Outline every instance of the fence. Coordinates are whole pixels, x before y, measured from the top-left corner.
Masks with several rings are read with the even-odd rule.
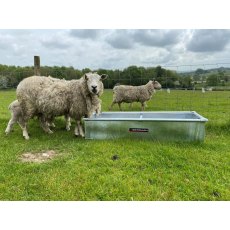
[[[177,66],[162,66],[163,69],[169,70],[172,72],[165,72],[164,76],[153,76],[152,68],[128,68],[124,70],[107,70],[108,77],[104,83],[105,89],[111,89],[116,84],[141,85],[146,83],[155,77],[162,84],[163,88],[161,91],[157,91],[152,104],[149,105],[152,110],[190,110],[201,111],[203,115],[212,113],[215,118],[221,118],[221,115],[229,116],[230,112],[230,63],[217,63],[215,64],[189,65]],[[0,72],[0,88],[16,88],[17,84],[24,78],[34,74],[33,68],[27,70],[10,72],[8,71],[4,71]],[[76,71],[73,69],[69,70],[61,67],[54,71],[41,69],[41,75],[46,76],[50,75],[57,78],[78,79],[84,74],[84,71]],[[98,73],[104,73],[105,70],[98,70]],[[112,90],[110,95],[112,99]]]
[[[113,88],[116,83],[130,85],[142,85],[147,83],[151,79],[156,79],[162,84],[163,88],[192,89],[201,89],[203,88],[207,90],[230,90],[230,63],[217,63],[215,64],[189,65],[171,66],[163,66],[156,71],[156,67],[151,67],[147,68],[141,67],[131,66],[123,70],[105,70],[101,69],[97,70],[99,74],[103,73],[107,73],[109,76],[104,83],[105,88]],[[14,69],[14,71],[0,71],[0,88],[15,88],[23,78],[34,75],[34,70],[31,66],[25,69]],[[86,72],[91,70],[87,69],[81,71],[66,67],[41,67],[41,75],[46,76],[50,75],[57,78],[64,78],[68,80],[73,79],[78,79]]]

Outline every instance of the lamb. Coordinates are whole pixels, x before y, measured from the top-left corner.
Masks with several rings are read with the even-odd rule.
[[[121,103],[124,102],[126,103],[139,102],[141,103],[141,108],[143,112],[144,110],[146,105],[146,101],[150,100],[155,90],[155,89],[159,89],[161,88],[161,84],[158,82],[154,80],[150,80],[146,85],[137,86],[123,85],[118,85],[113,88],[113,100],[111,105],[109,109],[111,110],[114,104],[118,103],[120,110],[122,110],[121,107]]]
[[[21,126],[19,127],[23,127],[25,121],[24,120],[22,112],[22,109],[18,100],[14,100],[9,106],[8,109],[10,110],[11,114],[11,118],[9,121],[6,129],[5,132],[8,135],[10,133],[13,128],[14,124],[17,123]],[[45,122],[46,122],[48,126],[56,127],[55,126],[52,120],[48,121],[46,121],[42,118],[42,114],[37,114],[37,116],[40,122],[41,127],[45,126],[47,125],[42,123]],[[66,123],[66,129],[69,130],[70,130],[71,123],[70,122],[70,118],[67,114],[65,117]]]
[[[9,106],[8,109],[10,110],[11,114],[11,118],[8,123],[7,127],[5,131],[6,134],[9,134],[12,129],[14,124],[17,123],[22,127],[24,124],[23,116],[22,115],[22,111],[20,106],[20,102],[19,104],[18,100],[13,101]]]
[[[16,90],[17,98],[21,106],[25,123],[22,127],[24,139],[29,139],[27,128],[27,123],[35,114],[42,114],[44,120],[52,120],[55,116],[68,115],[77,122],[74,133],[77,136],[85,137],[81,123],[81,119],[84,115],[90,117],[95,110],[98,114],[100,111],[100,107],[101,101],[99,97],[103,92],[103,85],[102,81],[108,76],[103,73],[101,76],[96,73],[91,73],[91,72],[84,75],[78,80],[64,81],[66,80],[54,81],[51,78],[34,76],[25,79],[20,82]],[[43,128],[45,132],[52,133],[47,124]]]

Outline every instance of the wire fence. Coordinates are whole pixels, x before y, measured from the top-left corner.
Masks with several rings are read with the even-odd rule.
[[[151,101],[147,103],[152,110],[179,111],[184,110],[200,112],[206,116],[212,114],[215,119],[223,117],[223,115],[230,118],[230,63],[216,63],[214,64],[180,65],[181,66],[160,66],[163,68],[171,71],[177,74],[178,79],[174,75],[170,75],[167,71],[164,76],[157,79],[163,86],[162,90],[156,92]],[[143,69],[141,67],[138,72],[132,72],[132,69],[125,70],[116,70],[106,72],[109,76],[104,82],[105,89],[111,89],[117,84],[134,85],[141,85],[145,84],[150,80],[154,78],[151,71],[148,72],[148,68]],[[34,73],[32,68],[31,70],[12,72],[7,71],[3,72],[0,72],[0,86],[5,89],[10,88],[16,88],[19,81],[26,77],[32,76]],[[53,72],[43,71],[41,75],[46,76],[50,75],[57,78],[68,78],[59,71]],[[76,74],[73,72],[69,79],[79,79],[81,75],[80,73]],[[4,98],[4,94],[2,94],[0,102],[4,100],[10,101],[10,99]],[[109,93],[111,99],[112,101],[112,89]],[[124,106],[125,109],[129,110],[129,108]]]
[[[142,85],[153,79],[158,80],[162,84],[163,88],[192,89],[200,89],[204,88],[207,90],[230,90],[230,63],[215,63],[213,64],[202,64],[170,66],[161,66],[160,70],[156,72],[156,67],[141,67],[131,66],[125,69],[108,70],[102,69],[91,71],[96,71],[99,73],[106,73],[110,76],[104,81],[105,88],[113,88],[115,84],[136,85]],[[0,89],[7,88],[16,88],[18,83],[24,78],[34,75],[34,71],[32,67],[27,67],[29,68],[14,69],[14,71],[0,71]],[[64,78],[68,80],[74,79],[78,79],[86,72],[91,70],[87,69],[81,71],[66,67],[57,67],[51,68],[47,67],[41,68],[41,76],[48,76],[50,75],[56,78]]]

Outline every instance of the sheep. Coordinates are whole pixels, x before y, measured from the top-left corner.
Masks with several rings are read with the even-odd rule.
[[[73,80],[69,81],[63,80],[57,81],[50,78],[37,76],[33,76],[26,78],[20,82],[16,90],[17,98],[21,106],[25,123],[22,127],[24,139],[29,139],[27,128],[27,121],[37,114],[42,114],[45,120],[52,120],[55,116],[68,115],[76,121],[76,125],[74,133],[77,136],[85,137],[81,123],[81,118],[84,116],[90,117],[95,110],[99,114],[101,101],[99,98],[103,92],[104,87],[102,82],[108,75],[102,74],[101,76],[96,73],[92,73],[90,72],[81,77],[79,80]],[[43,128],[45,132],[52,133],[47,124]]]
[[[159,89],[161,88],[161,84],[158,82],[154,80],[150,80],[146,85],[137,86],[123,85],[118,85],[113,88],[113,100],[109,110],[111,110],[114,104],[118,103],[120,110],[122,110],[121,107],[121,103],[124,102],[129,103],[136,102],[140,102],[142,111],[144,111],[146,105],[146,101],[150,100],[155,89]]]
[[[14,100],[9,106],[8,109],[10,110],[11,114],[11,118],[8,123],[7,127],[5,131],[6,134],[9,134],[12,129],[14,124],[17,123],[22,127],[24,124],[24,120],[22,115],[22,111],[20,106],[20,102],[19,104],[18,100]]]
[[[19,127],[23,127],[25,121],[24,120],[22,112],[22,109],[18,100],[14,100],[9,106],[8,109],[10,110],[11,114],[11,118],[9,121],[6,129],[5,132],[8,135],[10,133],[13,128],[14,124],[17,123],[21,126]],[[40,122],[41,127],[47,125],[42,123],[46,122],[48,126],[56,127],[55,126],[52,120],[48,121],[47,121],[42,118],[42,114],[37,114],[37,116]],[[70,130],[71,123],[70,122],[70,118],[67,114],[65,117],[66,123],[66,129],[69,130]]]

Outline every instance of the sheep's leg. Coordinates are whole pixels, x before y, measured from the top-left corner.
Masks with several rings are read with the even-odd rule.
[[[43,120],[41,118],[40,122],[46,122],[46,124],[47,126],[55,128],[56,127],[54,123],[54,118],[50,118],[46,120],[44,117]],[[42,116],[43,116],[43,115],[42,114]]]
[[[52,134],[53,133],[52,129],[51,131],[47,123],[43,123],[42,128],[44,131],[45,132],[49,134]]]
[[[18,123],[21,128],[23,132],[23,137],[27,140],[29,140],[29,137],[27,129],[27,122],[23,121],[20,119],[18,122]]]
[[[109,108],[110,111],[115,103],[116,104],[117,103],[113,101],[110,107]]]
[[[79,134],[78,125],[76,124],[74,133],[76,137],[77,136],[78,138]]]
[[[101,105],[99,105],[96,110],[96,115],[99,116],[101,112]]]
[[[75,135],[78,136],[84,137],[85,136],[84,133],[81,122],[82,121],[76,120]]]
[[[69,115],[65,115],[66,125],[66,130],[69,131],[71,126],[71,120]]]
[[[5,131],[6,134],[9,134],[13,127],[13,125],[18,121],[14,118],[16,117],[12,117],[9,121],[7,127]]]
[[[46,121],[49,119],[44,119],[46,118],[42,115],[43,116],[39,117],[40,123],[40,125],[45,132],[50,134],[54,133],[50,130],[49,126],[49,123]]]
[[[121,104],[122,103],[118,103],[118,104],[120,111],[122,111]]]
[[[48,121],[50,122],[47,122],[47,124],[50,128],[51,127],[55,128],[56,127],[54,123],[52,121]]]
[[[86,136],[84,134],[83,128],[81,122],[82,121],[77,121],[77,123],[79,131],[80,136],[82,137]]]
[[[141,102],[141,110],[144,111],[145,109],[145,102]]]

